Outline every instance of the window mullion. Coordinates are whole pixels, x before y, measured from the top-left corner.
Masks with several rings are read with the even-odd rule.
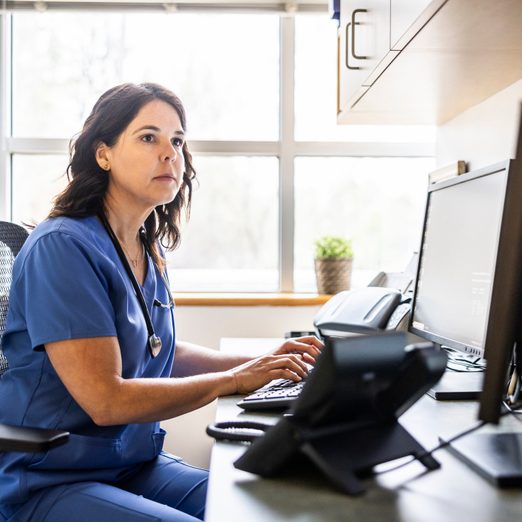
[[[293,275],[294,263],[294,151],[295,147],[294,130],[294,101],[295,25],[294,17],[282,15],[280,25],[280,106],[279,110],[280,118],[280,138],[279,217],[279,237],[280,253],[279,258],[280,280],[280,291],[285,292],[292,292],[294,287]]]

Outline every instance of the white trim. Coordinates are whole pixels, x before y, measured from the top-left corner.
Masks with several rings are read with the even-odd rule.
[[[65,139],[30,138],[15,138],[11,137],[6,140],[7,150],[9,154],[21,153],[22,154],[59,154],[68,153],[68,145],[69,141]]]
[[[228,155],[265,156],[277,156],[279,152],[279,142],[266,142],[258,141],[254,142],[244,141],[201,141],[188,139],[188,143],[191,153],[196,153],[199,155],[217,155],[224,156]]]
[[[295,142],[295,156],[360,156],[383,157],[430,157],[435,155],[435,143],[401,143],[379,142]]]
[[[275,156],[283,158],[283,154],[291,154],[297,156],[339,156],[388,157],[430,157],[435,155],[435,143],[400,143],[378,142],[293,142],[293,133],[286,127],[286,132],[281,131],[281,142],[277,141],[217,141],[189,140],[190,151],[198,155],[215,156]],[[63,139],[36,138],[6,138],[6,150],[8,154],[16,153],[31,154],[59,154],[68,153],[69,140]],[[287,123],[293,116],[293,112],[286,108],[284,118]],[[281,102],[285,96],[287,102],[289,94],[281,93]]]
[[[20,11],[35,10],[41,12],[53,10],[68,11],[79,10],[114,11],[130,10],[161,11],[169,13],[217,12],[240,13],[271,14],[277,13],[287,15],[293,15],[297,13],[319,13],[328,11],[328,5],[327,0],[295,0],[284,2],[265,0],[250,1],[240,0],[234,0],[226,2],[219,2],[191,0],[166,1],[156,0],[113,0],[109,1],[99,0],[3,0],[4,9],[8,11]]]
[[[280,107],[279,111],[280,117],[280,145],[279,188],[280,192],[279,201],[279,262],[280,292],[292,292],[294,285],[293,277],[294,263],[294,160],[294,80],[295,58],[295,19],[291,17],[280,17]]]

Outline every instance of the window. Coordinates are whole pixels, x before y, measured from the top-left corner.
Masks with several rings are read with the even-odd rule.
[[[169,257],[169,270],[173,287],[181,291],[186,290],[203,289],[207,291],[277,291],[279,283],[278,274],[278,160],[273,157],[196,157],[195,162],[198,166],[197,182],[194,191],[191,218],[182,231],[182,245]]]
[[[255,20],[246,15],[175,15],[148,13],[16,13],[13,17],[13,132],[15,136],[58,138],[69,138],[77,132],[99,95],[117,83],[152,81],[166,85],[179,95],[187,108],[189,138],[201,140],[278,140],[278,123],[279,29],[277,16],[262,16]]]
[[[53,198],[66,187],[67,179],[65,173],[68,160],[67,155],[36,155],[14,154],[12,160],[13,173],[12,180],[12,220],[19,223],[35,224],[45,219],[51,208]]]
[[[309,157],[296,159],[295,178],[295,255],[294,286],[297,291],[314,291],[313,254],[313,241],[323,235],[340,235],[352,239],[354,251],[353,286],[364,286],[379,271],[385,267],[387,271],[402,271],[420,245],[421,229],[427,184],[427,173],[431,169],[432,160],[423,158],[322,158]]]
[[[77,132],[100,94],[117,83],[152,81],[166,85],[182,97],[188,114],[188,138],[198,175],[190,221],[182,227],[182,245],[167,258],[171,281],[175,291],[316,291],[312,267],[312,244],[318,235],[335,232],[353,237],[356,250],[354,282],[365,285],[368,275],[380,269],[399,270],[405,265],[418,240],[427,174],[432,168],[433,127],[336,126],[336,28],[325,12],[290,17],[272,13],[191,12],[163,13],[131,10],[123,6],[118,11],[72,10],[37,12],[22,11],[3,15],[3,32],[13,35],[3,54],[7,115],[2,135],[7,136],[6,175],[0,175],[0,182],[11,196],[0,202],[0,213],[18,222],[39,222],[48,214],[53,196],[66,185],[67,141]]]

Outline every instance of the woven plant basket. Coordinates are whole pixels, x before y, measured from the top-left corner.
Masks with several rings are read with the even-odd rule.
[[[345,290],[350,290],[352,267],[353,259],[315,259],[315,269],[317,288],[318,294],[335,294]]]

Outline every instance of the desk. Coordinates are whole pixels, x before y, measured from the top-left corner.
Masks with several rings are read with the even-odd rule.
[[[320,472],[311,467],[305,476],[291,476],[285,479],[262,479],[255,475],[235,469],[232,463],[246,450],[243,444],[216,441],[212,453],[206,515],[206,522],[242,521],[253,522],[291,521],[308,522],[338,521],[405,522],[511,522],[522,519],[522,490],[498,490],[445,450],[438,451],[434,456],[443,465],[440,469],[427,473],[422,465],[415,462],[401,469],[364,481],[368,491],[360,497],[349,497],[333,489]],[[425,396],[401,417],[401,422],[419,442],[427,448],[436,446],[438,434],[455,434],[476,423],[477,404],[473,402],[440,402]],[[257,420],[274,423],[279,418],[275,415],[245,413],[235,405],[239,397],[219,398],[216,421],[229,420],[238,417],[244,420]],[[222,339],[221,349],[230,353],[248,350],[252,353],[261,353],[278,344],[281,340],[269,339],[229,339]],[[515,418],[509,417],[503,420],[499,430],[510,431],[522,431],[522,426]]]

